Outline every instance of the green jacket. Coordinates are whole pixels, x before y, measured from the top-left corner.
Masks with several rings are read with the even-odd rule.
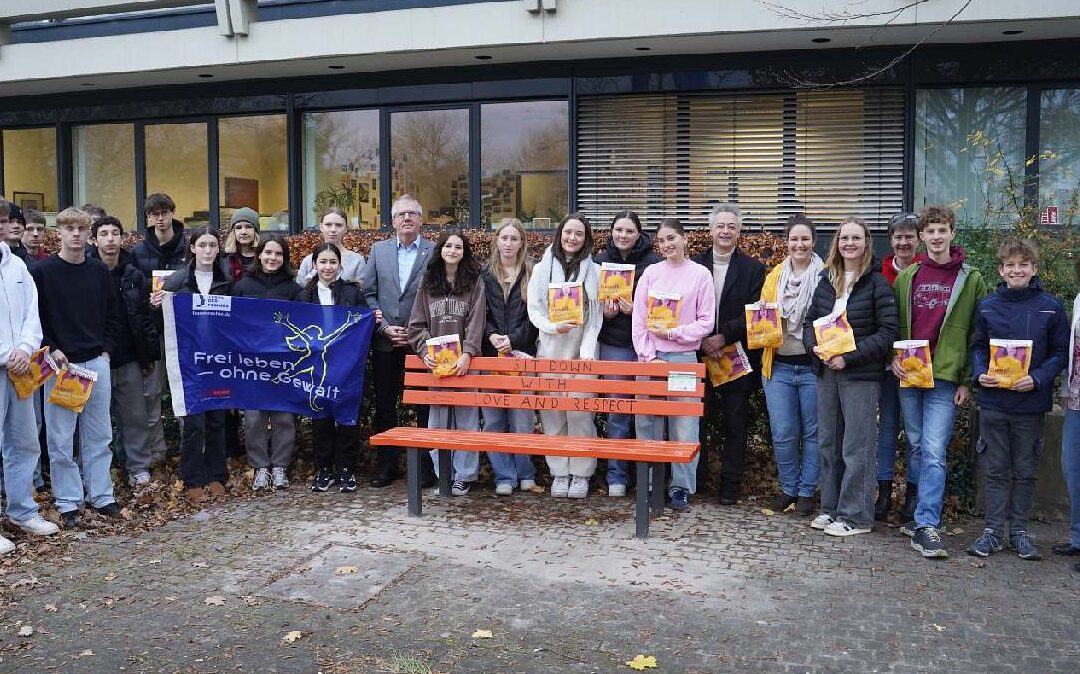
[[[988,292],[980,272],[966,263],[961,267],[951,293],[940,333],[932,357],[934,379],[941,379],[959,385],[967,385],[971,378],[971,364],[969,356],[969,347],[976,308],[979,302]],[[911,333],[912,318],[911,307],[912,281],[921,263],[916,261],[899,274],[894,285],[899,322],[899,340],[912,340]]]

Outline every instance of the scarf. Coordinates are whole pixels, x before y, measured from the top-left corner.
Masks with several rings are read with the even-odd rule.
[[[816,287],[816,282],[824,266],[823,261],[816,253],[812,253],[812,257],[808,266],[801,274],[795,274],[790,257],[784,260],[777,286],[777,302],[779,303],[781,316],[786,320],[786,332],[797,339],[802,339],[803,321],[811,303]]]

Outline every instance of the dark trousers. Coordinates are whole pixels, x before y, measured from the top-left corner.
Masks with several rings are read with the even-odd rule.
[[[1003,537],[1007,525],[1010,533],[1027,530],[1029,513],[1033,503],[1038,463],[1043,443],[1044,413],[1013,413],[981,409],[977,449],[986,480],[985,502],[986,512],[986,528]]]
[[[721,453],[721,477],[723,489],[737,491],[744,472],[750,412],[749,400],[752,392],[728,387],[715,388],[707,384],[704,402],[704,417],[700,426],[700,443],[704,460],[698,462],[698,483],[704,485],[708,471],[707,452],[714,451],[718,438],[713,438],[713,447],[706,442],[707,428],[711,425],[715,428],[723,428],[723,447]]]
[[[186,487],[204,487],[214,481],[225,483],[228,477],[225,452],[225,424],[226,410],[214,410],[184,417],[181,444],[180,468],[181,476]]]
[[[397,347],[390,351],[372,351],[372,376],[375,399],[375,412],[373,422],[373,432],[379,433],[400,425],[397,406],[401,398],[404,386],[405,357],[413,352],[403,347]],[[377,452],[377,461],[376,472],[381,475],[394,476],[397,472],[400,450],[392,447],[380,447]],[[428,424],[428,405],[416,405],[417,427],[426,428]],[[434,475],[434,470],[430,458],[426,458],[426,453],[422,453],[421,466],[425,475]]]
[[[327,469],[338,471],[343,468],[355,469],[358,457],[359,443],[358,431],[356,426],[339,425],[331,418],[313,419],[314,453],[316,465],[320,470]]]

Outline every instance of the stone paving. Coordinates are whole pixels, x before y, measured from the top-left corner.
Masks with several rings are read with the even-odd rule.
[[[1064,532],[1062,525],[1035,528],[1046,559],[1034,564],[1003,551],[983,563],[962,553],[979,528],[976,521],[949,526],[949,560],[923,560],[892,527],[842,541],[809,529],[807,520],[788,514],[765,516],[751,501],[729,509],[698,498],[689,512],[656,519],[647,542],[633,539],[632,500],[592,496],[583,504],[530,493],[497,500],[484,486],[457,500],[427,494],[423,519],[406,516],[404,489],[398,485],[389,489],[314,495],[300,489],[260,498],[237,499],[141,535],[101,537],[93,532],[69,534],[67,550],[52,563],[26,565],[0,580],[14,591],[14,602],[0,608],[0,672],[499,672],[631,672],[624,663],[640,653],[657,657],[658,672],[1080,672],[1080,575],[1048,549]],[[473,638],[476,630],[490,630],[491,638]],[[28,624],[34,634],[18,636]]]

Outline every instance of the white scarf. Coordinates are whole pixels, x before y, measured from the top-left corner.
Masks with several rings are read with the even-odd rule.
[[[780,307],[781,316],[787,321],[786,331],[794,337],[801,339],[803,321],[811,303],[816,287],[818,277],[823,269],[823,260],[813,252],[809,265],[800,275],[795,273],[790,256],[784,260],[777,286],[776,297]]]

